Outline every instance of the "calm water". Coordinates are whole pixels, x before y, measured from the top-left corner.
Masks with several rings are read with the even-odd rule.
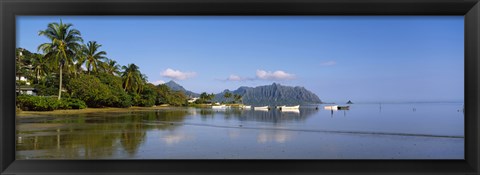
[[[348,111],[329,111],[320,106],[318,110],[312,107],[301,107],[300,111],[282,112],[277,110],[265,111],[243,110],[219,110],[192,108],[180,108],[143,112],[115,113],[104,113],[41,117],[23,117],[17,121],[17,159],[464,159],[464,116],[461,103],[422,103],[418,104],[353,104]]]

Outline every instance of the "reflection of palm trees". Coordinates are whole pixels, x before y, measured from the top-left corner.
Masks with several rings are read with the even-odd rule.
[[[143,141],[145,137],[145,129],[143,128],[143,124],[133,123],[135,124],[130,124],[126,125],[124,129],[122,131],[120,142],[126,152],[127,152],[131,155],[134,155],[137,151],[140,145]]]
[[[116,150],[123,148],[127,154],[132,155],[136,154],[140,146],[144,141],[146,137],[146,131],[151,129],[166,130],[172,130],[179,125],[164,124],[150,125],[145,123],[158,121],[177,122],[182,122],[189,113],[185,110],[172,109],[174,110],[166,110],[145,112],[123,113],[84,114],[62,118],[61,120],[57,117],[37,119],[39,122],[34,124],[39,129],[32,129],[31,124],[22,124],[22,120],[30,120],[28,119],[20,119],[19,122],[21,127],[19,127],[18,136],[22,138],[17,144],[17,151],[26,151],[45,150],[41,152],[35,152],[35,157],[30,158],[84,158],[88,159],[95,158],[109,158],[113,156]],[[17,158],[25,158],[24,154],[18,154]],[[40,136],[36,133],[45,133],[48,135]],[[39,123],[41,121],[46,123]]]

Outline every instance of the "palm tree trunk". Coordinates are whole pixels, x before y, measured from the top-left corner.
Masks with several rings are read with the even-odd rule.
[[[61,98],[62,83],[62,69],[63,65],[61,63],[60,66],[60,78],[59,87],[59,91],[58,100],[62,99]]]
[[[36,75],[36,79],[38,85],[39,83],[39,71],[37,71]]]

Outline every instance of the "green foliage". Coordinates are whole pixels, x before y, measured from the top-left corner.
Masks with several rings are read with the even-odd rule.
[[[181,91],[172,91],[167,98],[169,102],[170,105],[179,106],[183,106],[187,104],[187,96]]]
[[[78,99],[70,98],[66,98],[59,100],[58,101],[56,97],[38,96],[26,95],[21,95],[17,97],[17,99],[16,104],[18,109],[26,111],[52,111],[58,109],[83,109],[87,107],[86,103],[83,101]]]
[[[242,100],[242,95],[236,94],[233,95],[234,100],[233,103],[239,103],[240,102],[241,104]]]
[[[34,85],[34,87],[37,91],[37,95],[42,96],[48,96],[59,95],[57,94],[58,92],[58,88],[53,86],[46,86],[42,84],[37,84],[39,85]]]
[[[168,104],[169,102],[167,98],[168,95],[169,97],[170,89],[170,88],[164,84],[159,84],[155,89],[156,93],[157,91],[157,96],[156,103],[157,105],[164,104]]]
[[[96,74],[96,76],[103,84],[107,85],[111,92],[112,96],[109,103],[108,102],[107,106],[115,107],[119,107],[123,108],[132,106],[133,102],[132,101],[132,96],[126,93],[122,87],[122,82],[123,84],[121,77],[120,77],[106,73],[100,73]]]
[[[88,45],[82,45],[82,53],[85,58],[87,70],[88,75],[92,71],[96,72],[98,68],[102,63],[101,61],[106,59],[105,55],[108,54],[104,51],[99,51],[99,49],[102,45],[97,43],[96,41],[90,41],[86,44]]]
[[[33,53],[22,48],[16,48],[16,74],[27,77],[31,82],[37,91],[37,95],[42,96],[57,96],[58,100],[53,99],[53,97],[19,97],[19,105],[26,109],[42,111],[58,109],[82,109],[87,107],[129,107],[133,105],[140,106],[152,106],[156,104],[168,104],[176,106],[182,106],[187,104],[187,97],[184,92],[179,91],[175,91],[164,85],[156,86],[152,84],[148,84],[146,75],[141,73],[139,67],[133,63],[126,66],[122,66],[122,72],[120,72],[120,67],[115,60],[107,59],[105,51],[100,50],[101,44],[92,41],[83,46],[83,40],[79,30],[72,28],[73,24],[68,24],[61,22],[48,24],[46,29],[39,31],[39,35],[46,37],[49,41],[39,45],[37,49],[43,54]],[[205,100],[212,100],[214,95],[207,94]],[[81,67],[87,67],[86,73]],[[21,85],[26,82],[18,82]],[[68,93],[63,93],[65,89]]]
[[[33,96],[29,95],[21,95],[17,97],[17,107],[25,111],[52,111],[56,109],[57,109],[60,104],[60,102],[54,98],[50,97]]]
[[[155,105],[156,100],[157,96],[157,94],[155,90],[156,87],[152,84],[146,84],[148,85],[144,87],[144,89],[141,94],[141,100],[135,105],[139,106],[143,106],[148,107]]]
[[[69,67],[73,64],[76,53],[80,48],[80,44],[83,40],[80,33],[77,29],[71,28],[74,25],[70,24],[65,24],[60,21],[60,23],[48,23],[47,29],[39,31],[39,35],[44,36],[52,42],[44,43],[38,46],[38,50],[42,50],[45,54],[45,58],[54,65],[58,65],[59,69],[59,86],[58,99],[61,99],[62,79],[63,69]]]
[[[73,98],[62,98],[60,101],[58,108],[59,109],[83,109],[87,108],[87,106],[85,102],[81,100]]]
[[[213,94],[207,94],[206,92],[202,92],[204,93],[201,93],[199,99],[195,101],[196,104],[200,104],[211,103],[215,96],[215,94],[211,93]]]
[[[187,100],[188,100],[187,96],[181,91],[172,91],[169,87],[164,84],[162,84],[155,87],[155,92],[157,93],[157,97],[156,104],[168,104],[176,106],[182,106],[187,104]]]
[[[128,107],[132,105],[131,101],[131,97],[121,88],[121,82],[118,77],[112,76],[114,75],[103,74],[95,76],[83,74],[74,79],[70,80],[67,85],[67,88],[71,94],[71,97],[80,99],[86,102],[88,107]]]
[[[145,83],[146,79],[141,73],[138,66],[134,64],[128,64],[128,66],[122,66],[123,71],[124,70],[121,75],[123,82],[123,87],[126,91],[130,92],[134,92],[138,93],[141,92]]]
[[[108,106],[109,102],[110,104],[113,97],[110,89],[109,89],[108,85],[102,83],[99,79],[94,76],[90,75],[80,75],[79,77],[70,80],[67,84],[67,89],[71,92],[71,96],[85,101],[88,107],[101,107]]]

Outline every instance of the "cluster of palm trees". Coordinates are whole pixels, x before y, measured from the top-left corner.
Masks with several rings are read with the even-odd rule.
[[[233,97],[233,103],[237,103],[242,101],[242,96],[238,94],[233,94],[229,92],[225,92],[224,95],[224,97],[228,100]]]
[[[204,92],[200,94],[200,98],[199,102],[204,103],[209,102],[213,102],[211,101],[215,98],[215,94],[211,93],[212,94],[206,94],[208,93]]]
[[[79,30],[72,28],[72,24],[63,23],[60,19],[60,23],[49,23],[46,29],[39,31],[38,35],[47,37],[49,41],[38,46],[38,51],[42,51],[44,54],[32,54],[30,60],[28,73],[34,78],[38,84],[42,78],[54,76],[59,79],[58,94],[58,99],[61,99],[62,92],[63,74],[65,73],[73,77],[77,77],[81,74],[93,74],[101,72],[116,76],[122,77],[124,90],[131,92],[141,92],[146,82],[147,77],[141,73],[138,66],[134,64],[120,67],[115,60],[110,59],[105,56],[108,54],[100,49],[102,45],[94,41],[89,41],[84,44]],[[22,53],[17,56],[17,65],[26,66],[22,64]]]

